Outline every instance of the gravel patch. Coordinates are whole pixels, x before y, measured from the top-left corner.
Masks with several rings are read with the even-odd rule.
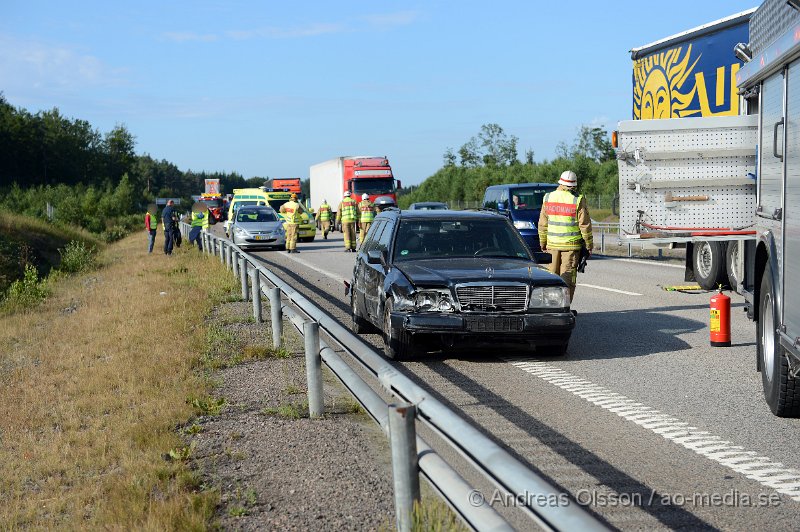
[[[312,420],[307,417],[305,372],[301,338],[285,322],[284,329],[288,358],[269,358],[252,360],[214,372],[212,378],[217,384],[213,396],[226,398],[226,405],[219,415],[201,417],[196,422],[203,430],[192,436],[194,465],[202,475],[206,486],[218,489],[221,496],[216,518],[222,529],[253,530],[393,529],[393,495],[388,443],[380,430],[330,374],[325,375],[326,418]],[[211,324],[235,335],[237,349],[262,353],[272,342],[268,324],[257,325],[250,320],[251,308],[249,303],[238,302],[221,305],[210,315]]]

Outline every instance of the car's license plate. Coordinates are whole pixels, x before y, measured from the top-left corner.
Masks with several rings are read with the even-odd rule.
[[[518,332],[524,330],[524,322],[522,318],[518,317],[502,316],[496,317],[484,317],[480,318],[474,317],[467,318],[466,322],[468,330],[474,332]]]
[[[257,240],[263,240],[266,238],[262,235],[254,235],[254,239]]]

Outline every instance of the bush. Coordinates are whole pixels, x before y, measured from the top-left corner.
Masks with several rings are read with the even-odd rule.
[[[28,310],[33,308],[46,298],[48,294],[47,284],[45,280],[40,281],[38,277],[38,273],[35,267],[28,263],[25,268],[24,277],[12,283],[2,304],[3,310],[10,311]]]
[[[107,229],[101,233],[101,237],[105,242],[110,243],[120,240],[129,234],[128,230],[121,226],[112,226]]]
[[[62,249],[58,249],[61,256],[60,271],[68,273],[78,273],[86,271],[94,267],[95,263],[96,248],[93,246],[87,246],[84,242],[76,241],[71,241]]]

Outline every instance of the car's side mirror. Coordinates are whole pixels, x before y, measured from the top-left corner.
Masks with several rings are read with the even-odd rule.
[[[371,250],[367,252],[367,262],[370,264],[383,264],[382,257],[382,253],[378,250]]]
[[[552,264],[552,255],[547,252],[534,252],[535,259],[538,264]]]

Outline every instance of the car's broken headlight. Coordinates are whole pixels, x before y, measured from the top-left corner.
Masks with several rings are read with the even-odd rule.
[[[449,291],[431,290],[420,290],[414,294],[414,304],[415,310],[420,311],[445,312],[452,312],[454,309],[453,301]]]
[[[564,308],[569,306],[570,302],[569,293],[569,289],[564,286],[551,286],[549,287],[536,287],[532,289],[529,305],[529,308]]]

